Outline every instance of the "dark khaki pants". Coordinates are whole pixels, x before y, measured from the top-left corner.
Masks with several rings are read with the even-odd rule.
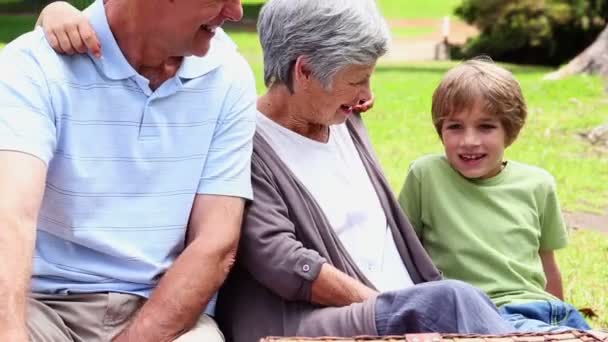
[[[55,295],[32,294],[28,301],[28,326],[31,342],[109,342],[124,329],[137,311],[144,304],[145,299],[134,295],[115,293],[64,295]],[[207,342],[224,342],[223,336],[210,316],[202,315],[197,324],[192,330],[175,340],[177,342],[203,341]]]

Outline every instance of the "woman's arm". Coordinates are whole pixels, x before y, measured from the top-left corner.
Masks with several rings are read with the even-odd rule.
[[[362,302],[379,294],[377,291],[368,287],[364,284],[328,264],[324,263],[318,276],[312,283],[312,289],[311,302],[321,305],[337,307],[346,306],[355,303]]]
[[[89,51],[97,58],[101,58],[101,45],[87,17],[81,12],[70,4],[66,2],[58,1],[60,2],[54,2],[44,7],[36,23],[36,26],[42,26],[48,41],[52,48],[57,52],[66,54],[85,53]]]
[[[270,170],[257,159],[254,154],[252,166],[252,182],[255,200],[251,203],[246,212],[237,261],[262,285],[285,300],[310,302],[326,306],[342,306],[362,301],[375,295],[375,291],[331,265],[316,251],[308,248],[298,239],[295,224],[291,218],[282,193],[277,188]]]

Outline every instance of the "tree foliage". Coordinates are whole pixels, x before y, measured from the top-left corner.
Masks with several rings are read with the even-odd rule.
[[[464,0],[456,10],[457,15],[480,30],[480,35],[467,43],[461,52],[467,57],[486,53],[497,60],[522,63],[537,64],[558,65],[571,59],[590,44],[608,23],[608,0]]]

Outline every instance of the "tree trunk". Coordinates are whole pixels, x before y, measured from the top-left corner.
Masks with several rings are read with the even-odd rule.
[[[597,127],[593,129],[589,132],[585,134],[585,138],[586,138],[594,145],[604,145],[608,146],[608,123]]]
[[[566,65],[556,71],[545,76],[545,79],[552,80],[556,80],[579,73],[598,74],[608,79],[608,24],[605,29],[600,34],[596,40],[586,49]]]

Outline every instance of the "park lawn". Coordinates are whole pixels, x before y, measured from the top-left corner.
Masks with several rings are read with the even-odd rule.
[[[556,177],[561,202],[564,209],[571,211],[583,210],[593,212],[608,209],[608,172],[597,172],[601,170],[608,170],[608,159],[605,153],[594,148],[580,138],[579,134],[605,122],[608,109],[608,100],[603,93],[602,81],[597,77],[580,76],[553,82],[543,81],[542,77],[549,69],[538,67],[527,67],[508,65],[520,81],[528,103],[529,113],[528,121],[518,139],[505,155],[509,158],[545,168]],[[390,65],[380,63],[373,79],[373,86],[378,99],[374,110],[365,117],[377,150],[393,189],[399,190],[410,162],[424,154],[441,152],[441,146],[430,120],[430,109],[432,92],[445,71],[455,64],[451,62],[435,63],[413,63]],[[257,36],[250,32],[229,32],[243,54],[250,62],[255,73],[259,93],[264,89],[262,78],[262,55]]]
[[[608,291],[607,287],[608,281],[608,268],[606,264],[608,259],[608,238],[600,233],[586,230],[580,230],[571,234],[571,245],[563,250],[558,251],[557,255],[564,281],[564,291],[565,297],[579,308],[592,308],[599,317],[590,321],[594,327],[608,327]]]
[[[392,27],[391,30],[393,38],[414,38],[428,35],[433,33],[437,31],[437,28],[432,26],[419,26],[415,27]]]
[[[382,10],[384,15],[390,18],[405,18],[409,19],[414,18],[439,18],[447,15],[451,15],[454,9],[460,2],[460,0],[378,0],[378,4]],[[264,3],[264,0],[242,0],[243,5]]]
[[[507,65],[520,81],[529,106],[529,119],[519,138],[512,147],[507,150],[507,158],[543,167],[555,176],[562,205],[566,210],[599,211],[608,207],[608,172],[599,172],[608,169],[608,152],[599,152],[579,138],[578,134],[604,122],[608,111],[608,100],[604,94],[601,79],[594,77],[578,76],[565,80],[553,82],[541,81],[548,68]],[[370,132],[371,138],[394,192],[400,191],[409,163],[426,153],[440,153],[442,149],[430,119],[431,95],[444,72],[456,63],[445,62],[385,64],[381,61],[373,78],[373,86],[377,101],[373,110],[365,115],[365,120]],[[596,326],[608,326],[608,276],[608,236],[589,231],[573,231],[571,246],[557,253],[562,269],[566,299],[579,307],[592,307],[600,318],[591,321]],[[245,57],[249,60],[256,75],[258,92],[263,92],[261,51],[255,33],[230,32],[231,37],[236,41]]]
[[[447,15],[452,15],[454,10],[461,2],[460,0],[378,0],[378,3],[383,13],[386,17],[394,19],[397,18],[411,19],[416,18],[440,18]]]
[[[567,210],[601,211],[608,207],[608,151],[599,152],[578,137],[579,133],[605,122],[608,109],[608,100],[603,92],[603,83],[597,77],[579,76],[556,82],[542,82],[542,77],[548,70],[543,68],[506,66],[512,69],[520,81],[529,106],[529,119],[519,138],[512,147],[507,150],[507,158],[539,166],[546,169],[555,176],[562,205]],[[373,79],[374,91],[377,97],[377,103],[372,112],[365,115],[365,120],[378,155],[393,189],[399,192],[411,161],[427,153],[440,153],[442,148],[430,119],[431,95],[441,76],[453,63],[409,63],[393,65],[379,65]],[[557,254],[562,267],[566,299],[579,307],[592,307],[599,315],[599,319],[591,321],[597,326],[608,326],[608,236],[588,231],[575,231],[570,246]]]
[[[17,37],[24,33],[32,30],[36,21],[36,16],[32,15],[0,15],[0,47],[1,47]]]
[[[603,84],[597,77],[579,76],[556,82],[546,82],[541,80],[548,69],[536,67],[507,66],[517,75],[529,104],[529,120],[520,137],[507,152],[507,158],[543,167],[555,176],[562,205],[567,210],[600,211],[608,207],[608,153],[594,149],[579,138],[578,134],[604,122],[608,111],[608,100],[602,91]],[[423,154],[441,152],[441,146],[430,120],[430,103],[432,91],[445,71],[455,64],[451,62],[387,64],[381,62],[373,79],[377,102],[375,108],[364,116],[373,142],[394,192],[399,192],[409,164]],[[608,326],[608,269],[605,264],[608,259],[608,236],[588,231],[574,231],[571,246],[557,254],[562,267],[566,299],[579,307],[591,307],[599,314],[599,318],[592,321],[595,326]],[[255,32],[229,31],[231,36],[252,66],[257,79],[258,93],[263,91],[261,50]],[[19,17],[15,19],[0,16],[0,45],[7,42],[6,37],[29,30],[33,25],[34,17]],[[435,3],[448,3],[452,0],[427,0],[429,6],[423,11],[418,8],[417,17],[426,13],[443,13],[443,9],[428,10]],[[383,9],[398,3],[405,8],[410,8],[409,1],[395,0],[380,0]],[[14,19],[11,29],[3,24]]]
[[[608,208],[608,172],[597,172],[601,170],[608,170],[608,158],[579,138],[578,134],[604,122],[608,111],[608,99],[604,96],[602,83],[599,78],[582,76],[555,82],[542,81],[542,77],[549,70],[543,68],[507,66],[513,70],[520,81],[528,102],[529,112],[528,121],[519,138],[507,152],[507,158],[543,167],[553,174],[557,181],[561,202],[564,208],[571,211],[581,210],[596,211]],[[379,99],[372,113],[366,115],[366,121],[388,177],[394,189],[399,189],[407,171],[410,162],[423,154],[441,152],[441,147],[430,118],[431,95],[442,75],[453,63],[411,63],[394,65],[379,65],[373,79],[374,91]]]

